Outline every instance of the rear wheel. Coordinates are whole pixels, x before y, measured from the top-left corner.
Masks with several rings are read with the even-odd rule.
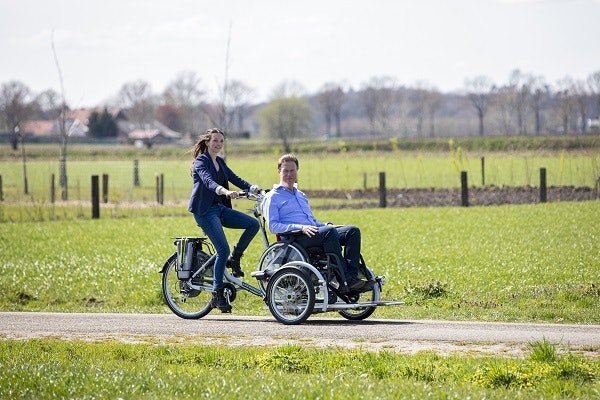
[[[178,316],[185,319],[198,319],[207,315],[212,310],[211,301],[212,297],[213,265],[207,267],[199,274],[191,280],[179,280],[177,274],[177,255],[173,254],[168,260],[163,270],[162,285],[162,292],[165,302],[172,312]]]
[[[287,325],[296,324],[300,324],[308,318],[313,310],[315,302],[315,297],[314,288],[309,277],[302,270],[292,267],[283,267],[276,272],[269,280],[266,291],[268,307],[273,316],[280,322]]]

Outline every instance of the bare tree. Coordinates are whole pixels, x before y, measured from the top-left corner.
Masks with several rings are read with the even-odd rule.
[[[198,109],[201,108],[205,95],[205,91],[200,88],[201,81],[193,71],[185,71],[179,73],[175,79],[169,83],[163,93],[163,98],[166,104],[171,104],[177,108],[181,118],[183,131],[187,133],[198,132],[203,132],[202,125],[205,121],[198,116]]]
[[[68,200],[68,188],[67,165],[67,159],[68,133],[66,126],[66,120],[67,106],[62,73],[54,44],[54,31],[53,29],[51,40],[52,50],[56,67],[57,67],[58,76],[61,90],[60,89],[61,99],[61,111],[59,117],[59,122],[60,142],[59,146],[60,150],[59,161],[59,185],[61,189],[61,199],[64,201]]]
[[[587,133],[587,121],[588,117],[587,110],[587,104],[588,94],[586,88],[585,81],[579,80],[573,83],[573,90],[574,104],[577,111],[579,115],[579,131],[584,134]]]
[[[255,97],[255,90],[238,80],[233,80],[229,83],[228,92],[228,104],[226,104],[226,109],[230,116],[228,119],[232,121],[231,128],[232,130],[235,125],[235,129],[241,134],[244,130],[244,122],[247,115],[251,100]]]
[[[345,92],[340,84],[331,82],[325,84],[317,95],[317,100],[323,112],[326,123],[326,133],[329,137],[331,134],[331,127],[333,122],[335,123],[336,131],[336,137],[341,137],[341,109],[345,99]]]
[[[379,135],[388,133],[391,118],[394,111],[398,108],[399,100],[397,90],[397,84],[395,79],[390,77],[374,77],[363,87],[361,94],[361,98],[371,129],[371,135]]]
[[[140,128],[147,128],[153,124],[156,102],[150,83],[142,80],[138,80],[133,82],[125,83],[120,90],[118,96],[121,107],[128,109],[128,119]]]
[[[531,89],[533,77],[523,73],[517,69],[511,73],[509,80],[509,86],[513,93],[512,102],[515,115],[518,133],[520,135],[527,135],[527,125],[526,123],[529,109],[528,107],[530,103]]]
[[[31,111],[31,90],[24,84],[17,81],[11,81],[3,84],[0,90],[0,117],[4,126],[7,131],[12,133],[11,144],[13,150],[18,150],[18,146],[22,139],[22,134],[19,127],[22,122],[27,119]]]
[[[533,77],[531,83],[531,88],[530,107],[532,108],[534,115],[535,134],[540,136],[542,128],[542,119],[541,115],[542,107],[543,103],[549,94],[549,87],[546,83],[543,77],[539,76],[540,77]]]
[[[467,89],[467,94],[468,98],[476,110],[479,123],[479,135],[484,137],[484,118],[488,110],[491,96],[495,90],[495,86],[489,78],[484,76],[479,76],[472,79],[466,80],[465,85]]]
[[[424,82],[417,82],[415,89],[412,96],[412,102],[417,120],[417,137],[423,137],[425,126],[425,121],[429,120],[429,133],[430,137],[435,137],[435,115],[441,105],[442,99],[441,93],[435,88],[430,86]]]
[[[558,102],[558,115],[562,124],[562,133],[567,134],[571,131],[571,126],[573,122],[573,113],[575,109],[574,82],[570,77],[561,78],[557,83],[557,91],[556,95]]]
[[[587,82],[593,96],[595,96],[596,108],[596,112],[595,117],[600,119],[600,70],[588,75]]]

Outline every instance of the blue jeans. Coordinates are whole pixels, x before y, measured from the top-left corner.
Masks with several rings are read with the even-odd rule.
[[[245,229],[234,248],[234,252],[241,255],[246,249],[258,231],[260,226],[256,219],[239,211],[231,209],[220,204],[212,206],[206,214],[200,216],[194,213],[194,219],[210,240],[215,248],[216,252],[216,258],[214,266],[214,279],[213,288],[215,291],[223,288],[223,277],[227,260],[230,254],[230,249],[223,228]]]
[[[322,247],[326,253],[333,253],[339,258],[347,280],[351,280],[358,279],[358,273],[360,260],[361,246],[361,233],[358,227],[351,225],[342,226],[337,228],[331,225],[326,225],[318,228],[318,232],[314,236],[310,237],[304,234],[297,238],[296,242],[304,248],[315,247]],[[342,245],[344,247],[342,256]]]

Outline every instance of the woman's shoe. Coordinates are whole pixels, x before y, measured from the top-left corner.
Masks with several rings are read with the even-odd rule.
[[[224,289],[220,289],[214,292],[213,293],[213,297],[211,301],[211,305],[213,308],[217,308],[223,313],[227,313],[231,312],[232,308],[228,301],[227,300],[224,295]]]

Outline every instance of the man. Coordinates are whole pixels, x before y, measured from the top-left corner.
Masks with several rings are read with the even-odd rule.
[[[358,227],[350,225],[338,227],[317,221],[311,210],[307,196],[297,188],[297,175],[299,164],[298,159],[292,154],[287,154],[280,157],[278,161],[278,171],[280,178],[280,183],[274,185],[273,189],[267,193],[263,202],[263,213],[270,231],[274,234],[284,235],[292,231],[303,233],[295,240],[299,245],[305,248],[321,246],[325,252],[335,254],[341,263],[346,277],[348,289],[356,292],[369,291],[375,282],[359,280],[358,274],[361,246],[361,234]],[[342,256],[342,246],[344,247]]]

